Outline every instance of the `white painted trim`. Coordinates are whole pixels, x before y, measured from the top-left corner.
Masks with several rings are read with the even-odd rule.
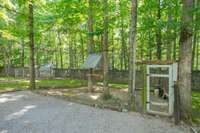
[[[153,102],[149,102],[153,105],[160,106],[168,106],[169,105],[167,101],[167,103]]]
[[[173,115],[174,111],[174,82],[172,81],[175,81],[177,76],[177,63],[170,65],[147,65],[147,111],[148,113],[162,115],[169,116]],[[162,77],[160,78],[164,77],[168,78],[168,82],[169,86],[168,91],[169,96],[168,100],[168,104],[166,105],[165,103],[165,105],[161,103],[153,102],[149,101],[151,100],[150,97],[150,78],[152,77]],[[168,113],[164,112],[154,111],[150,109],[150,103],[153,104],[155,103],[159,105],[160,106],[165,106],[169,105],[168,108]],[[150,68],[169,68],[168,73],[169,74],[156,74],[152,73],[151,75],[150,70]]]
[[[164,77],[169,78],[169,75],[167,74],[149,74],[151,78],[152,77]]]
[[[172,65],[147,65],[148,67],[153,68],[168,68]]]

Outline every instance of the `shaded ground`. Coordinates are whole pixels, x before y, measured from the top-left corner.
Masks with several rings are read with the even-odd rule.
[[[152,117],[148,116],[143,116],[139,114],[135,113],[122,113],[108,110],[104,110],[78,104],[71,103],[64,100],[46,96],[46,97],[34,94],[28,91],[18,91],[20,92],[6,93],[0,95],[0,133],[32,133],[30,132],[38,133],[80,133],[78,132],[85,133],[142,133],[189,133],[189,130],[186,128],[178,126],[173,126],[173,124],[165,120]]]
[[[108,100],[104,100],[102,97],[103,89],[101,86],[94,86],[95,90],[91,93],[92,92],[89,92],[87,87],[72,88],[64,89],[46,89],[36,90],[37,93],[47,96],[56,96],[61,97],[73,102],[84,104],[96,107],[103,108],[108,108],[114,110],[120,111],[127,110],[128,96],[128,90],[126,89],[116,89],[110,88],[111,93],[112,97]]]

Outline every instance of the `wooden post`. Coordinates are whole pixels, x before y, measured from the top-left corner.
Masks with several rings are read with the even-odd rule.
[[[92,73],[93,73],[92,69],[89,69],[88,80],[88,88],[89,92],[93,92],[94,91],[92,77]]]
[[[175,125],[178,125],[180,121],[180,100],[179,89],[177,84],[175,81],[174,86],[174,97],[175,95],[174,102],[174,111]]]

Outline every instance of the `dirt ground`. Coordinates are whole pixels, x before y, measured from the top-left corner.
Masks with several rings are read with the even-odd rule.
[[[102,92],[103,88],[100,86],[96,86],[94,87],[95,89],[93,93],[89,92],[87,87],[74,88],[66,89],[53,89],[41,90],[35,91],[38,93],[44,95],[56,96],[64,98],[69,100],[75,102],[92,106],[103,108],[107,108],[118,111],[127,110],[128,96],[128,90],[126,89],[112,89],[111,87],[111,92],[112,96],[111,99],[105,101],[102,97]]]

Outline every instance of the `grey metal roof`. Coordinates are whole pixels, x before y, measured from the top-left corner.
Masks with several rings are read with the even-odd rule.
[[[55,68],[55,65],[51,64],[47,64],[43,65],[38,69],[43,70],[47,70]]]
[[[88,69],[97,68],[101,60],[102,56],[101,54],[89,54],[89,55],[86,59],[82,66],[81,65],[81,69]]]

